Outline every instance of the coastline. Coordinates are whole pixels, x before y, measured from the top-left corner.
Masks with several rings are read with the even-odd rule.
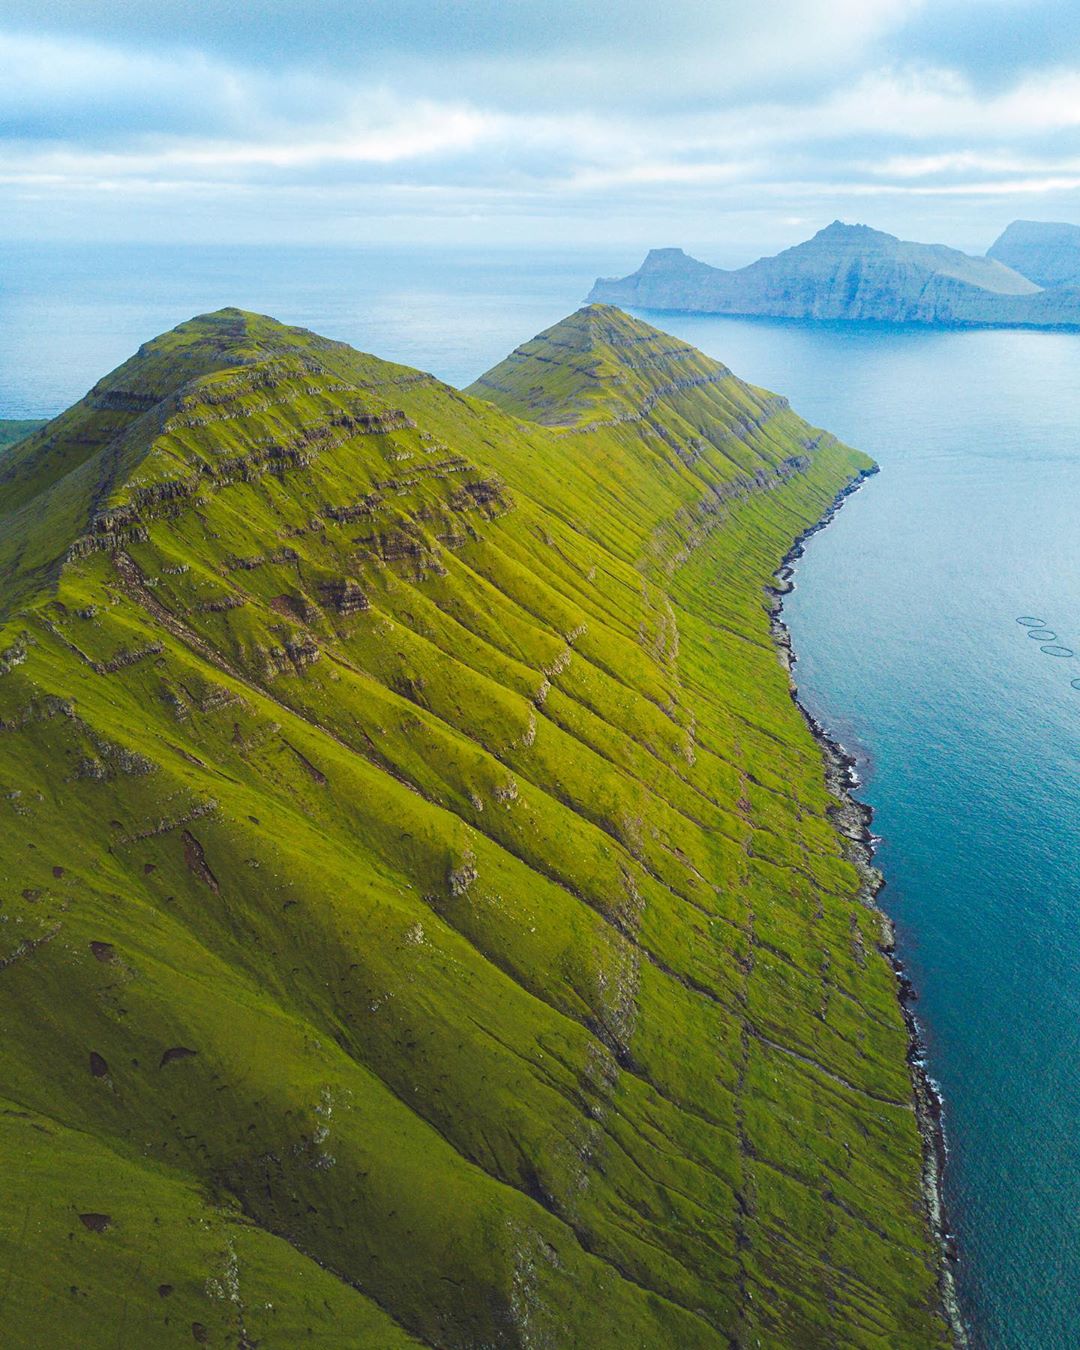
[[[821,750],[825,766],[826,785],[839,804],[830,814],[844,842],[845,853],[860,875],[859,899],[879,916],[882,930],[880,949],[889,962],[897,983],[897,997],[908,1034],[907,1057],[923,1154],[922,1189],[928,1222],[939,1252],[938,1279],[943,1314],[957,1350],[969,1350],[971,1343],[958,1301],[955,1274],[957,1251],[955,1239],[948,1227],[943,1185],[948,1152],[943,1121],[944,1097],[926,1070],[926,1047],[912,1006],[918,995],[896,952],[894,924],[877,900],[887,881],[874,862],[873,809],[854,795],[859,784],[854,757],[832,737],[801,701],[793,672],[797,659],[783,615],[784,596],[793,589],[794,564],[803,556],[807,540],[830,524],[847,499],[880,470],[875,464],[842,489],[822,517],[798,536],[774,573],[775,585],[768,587],[771,635],[789,679],[789,692]]]

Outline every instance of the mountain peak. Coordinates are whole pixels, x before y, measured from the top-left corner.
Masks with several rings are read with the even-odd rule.
[[[249,419],[271,390],[284,390],[293,398],[319,384],[338,386],[366,365],[373,372],[398,369],[305,330],[232,307],[197,316],[143,344],[135,355],[97,383],[83,399],[6,453],[0,473],[0,569],[9,566],[9,581],[0,610],[4,611],[53,582],[70,549],[84,546],[124,508],[131,493],[152,490],[160,479],[179,481],[178,475],[217,471],[210,459],[201,462],[194,429],[230,419]],[[250,430],[239,425],[226,445],[232,457],[249,450]]]
[[[807,244],[820,243],[841,244],[859,248],[864,248],[899,243],[897,237],[861,223],[849,223],[836,219],[816,233]]]
[[[141,346],[135,356],[106,379],[105,383],[149,360],[172,357],[206,367],[205,373],[230,365],[243,365],[272,356],[330,348],[336,345],[303,328],[285,324],[268,316],[234,307],[227,307],[193,317]]]
[[[270,356],[305,350],[323,340],[265,317],[230,307],[193,318],[143,344],[131,358],[95,384],[86,396],[7,456],[0,479],[0,520],[19,510],[27,501],[96,459],[107,447],[128,444],[136,424],[162,421],[165,405],[190,384],[229,368],[248,366]]]
[[[540,336],[557,346],[577,350],[607,345],[622,347],[628,342],[646,340],[659,333],[651,325],[630,315],[618,306],[601,302],[593,302],[583,306],[544,331]]]
[[[553,426],[581,426],[638,412],[642,406],[689,379],[701,383],[730,374],[724,367],[685,343],[606,303],[590,303],[521,346],[466,390],[518,416]]]

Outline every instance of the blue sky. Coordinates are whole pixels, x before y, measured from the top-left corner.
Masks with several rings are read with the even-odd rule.
[[[1073,0],[740,0],[153,0],[4,0],[0,8],[0,238],[365,243],[418,242],[540,246],[684,244],[719,262],[736,262],[796,241],[836,217],[981,251],[1015,217],[1080,220],[1080,6]]]

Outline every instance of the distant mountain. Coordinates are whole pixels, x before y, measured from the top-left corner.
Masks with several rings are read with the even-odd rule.
[[[0,451],[20,441],[45,424],[43,420],[12,420],[0,420]]]
[[[776,653],[766,589],[794,544],[872,464],[684,342],[610,309],[588,308],[545,331],[463,393],[421,373],[237,309],[204,316],[152,341],[72,408],[0,457],[0,1347],[329,1350],[812,1347],[946,1350],[935,1239],[906,1030],[871,871]]]
[[[988,250],[987,256],[1009,267],[1042,287],[1080,287],[1080,226],[1064,223],[1028,221],[1013,221]]]
[[[1080,292],[1044,292],[1035,283],[995,259],[973,257],[945,246],[911,243],[863,225],[849,225],[836,221],[802,244],[734,271],[711,267],[676,248],[651,250],[638,271],[622,279],[598,279],[588,299],[645,309],[827,320],[866,320],[933,325],[1080,326]]]

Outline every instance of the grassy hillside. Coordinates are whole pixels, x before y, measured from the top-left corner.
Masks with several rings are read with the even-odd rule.
[[[44,420],[22,420],[0,419],[0,452],[27,436],[44,425]]]
[[[894,981],[833,824],[819,751],[794,705],[770,639],[764,588],[787,548],[868,462],[687,346],[610,309],[590,307],[523,348],[468,393],[305,332],[229,309],[160,337],[0,463],[0,1009],[0,1330],[4,1346],[769,1347],[942,1345],[934,1251],[920,1195],[920,1149]]]

